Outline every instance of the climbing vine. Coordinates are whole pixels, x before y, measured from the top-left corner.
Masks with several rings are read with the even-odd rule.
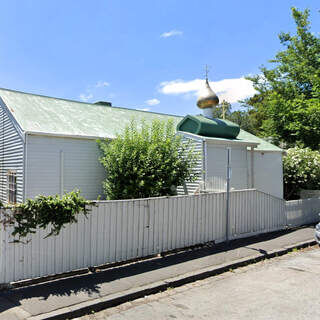
[[[45,237],[55,236],[59,234],[62,228],[69,224],[77,222],[77,218],[80,213],[82,213],[86,216],[90,213],[93,202],[87,200],[80,195],[80,191],[76,190],[65,194],[61,197],[59,195],[51,196],[46,196],[40,195],[33,199],[29,199],[24,203],[11,206],[4,206],[1,202],[0,207],[1,214],[0,223],[5,227],[13,227],[12,236],[19,238],[14,240],[14,242],[22,242],[21,239],[25,238],[29,235],[36,233],[37,229],[49,229],[49,233]]]

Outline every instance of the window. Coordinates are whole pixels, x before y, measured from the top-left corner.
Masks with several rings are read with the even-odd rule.
[[[14,204],[16,203],[17,191],[17,179],[16,172],[12,171],[8,171],[8,202],[12,204]]]

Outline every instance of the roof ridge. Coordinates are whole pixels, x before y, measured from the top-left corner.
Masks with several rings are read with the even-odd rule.
[[[10,92],[17,93],[45,98],[59,100],[61,100],[74,103],[78,103],[91,106],[103,108],[106,108],[106,106],[100,105],[93,103],[89,103],[81,101],[70,99],[55,97],[44,95],[32,93],[16,90],[4,88],[0,87],[0,90],[8,91]],[[116,106],[107,106],[110,108],[120,109],[133,111],[145,113],[149,113],[163,115],[170,116],[178,118],[183,118],[183,116],[176,115],[167,113],[156,112],[152,111],[140,110],[133,108],[122,107]]]

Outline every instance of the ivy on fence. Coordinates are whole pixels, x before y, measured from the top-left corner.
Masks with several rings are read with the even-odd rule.
[[[77,190],[64,194],[61,198],[59,195],[51,196],[46,196],[40,195],[33,199],[27,199],[25,203],[8,206],[4,206],[0,201],[0,213],[1,211],[0,222],[4,228],[13,226],[12,237],[19,237],[13,241],[16,242],[23,242],[20,238],[25,238],[29,235],[34,234],[39,228],[44,230],[48,228],[51,230],[45,237],[45,238],[58,235],[63,227],[65,227],[67,224],[76,223],[78,215],[82,212],[86,217],[91,211],[91,206],[95,204],[79,195],[81,191]]]

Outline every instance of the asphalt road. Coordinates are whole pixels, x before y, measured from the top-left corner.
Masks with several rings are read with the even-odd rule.
[[[147,297],[80,318],[82,320],[121,320],[128,319],[132,320],[197,319],[247,319],[286,319],[306,319],[311,320],[320,318],[320,250],[317,246],[313,248],[287,254],[287,255],[241,268],[213,277]]]

